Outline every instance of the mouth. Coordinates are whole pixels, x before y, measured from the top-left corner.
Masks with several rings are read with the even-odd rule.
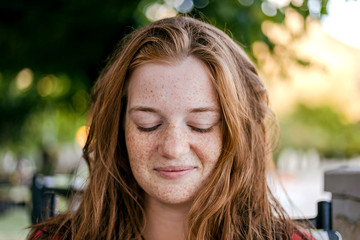
[[[154,170],[161,176],[168,179],[175,179],[180,178],[190,173],[197,168],[193,166],[169,166],[167,167],[163,167],[155,168]]]

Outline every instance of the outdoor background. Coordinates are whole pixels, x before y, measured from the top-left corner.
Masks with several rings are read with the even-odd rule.
[[[118,41],[127,33],[154,20],[183,13],[205,20],[229,33],[245,50],[256,64],[269,92],[272,107],[278,117],[281,127],[281,139],[274,156],[280,180],[287,191],[293,204],[288,201],[275,179],[273,189],[292,217],[313,217],[316,213],[316,201],[330,199],[330,194],[323,191],[323,171],[341,166],[360,166],[360,40],[359,23],[360,1],[350,0],[217,0],[147,0],[135,1],[109,0],[101,1],[39,0],[35,1],[17,0],[0,1],[0,239],[24,239],[27,232],[24,228],[30,224],[31,188],[33,173],[40,173],[45,176],[54,176],[52,186],[63,187],[81,185],[86,176],[86,170],[81,159],[81,148],[84,144],[87,128],[86,116],[90,101],[91,88],[110,53],[114,50]]]

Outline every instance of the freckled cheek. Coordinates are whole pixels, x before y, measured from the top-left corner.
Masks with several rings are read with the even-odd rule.
[[[211,168],[214,167],[218,160],[222,150],[222,140],[221,133],[220,131],[216,131],[210,135],[205,135],[200,137],[197,141],[198,144],[196,145],[195,149],[199,158],[206,169],[209,170],[207,167],[210,166]]]
[[[152,155],[155,150],[154,139],[148,135],[139,133],[136,127],[131,126],[127,126],[126,131],[126,144],[129,157],[130,163],[133,166],[139,164],[147,164],[151,158]]]

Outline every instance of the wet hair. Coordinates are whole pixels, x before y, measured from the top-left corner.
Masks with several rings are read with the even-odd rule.
[[[123,39],[101,74],[93,90],[93,100],[91,110],[91,126],[83,154],[89,166],[89,174],[88,185],[84,192],[80,206],[76,211],[65,213],[34,227],[54,235],[61,236],[66,239],[141,239],[145,224],[144,193],[135,180],[130,168],[125,141],[123,124],[127,101],[127,88],[129,76],[138,66],[151,62],[166,61],[180,61],[190,56],[202,61],[207,67],[218,96],[221,112],[221,123],[223,148],[215,169],[209,180],[195,197],[188,215],[186,239],[221,239],[225,240],[238,239],[292,239],[294,232],[299,232],[299,228],[287,215],[272,194],[267,183],[267,168],[272,160],[272,139],[270,125],[276,129],[277,122],[268,105],[268,94],[253,64],[238,44],[222,31],[211,25],[186,16],[179,16],[157,21],[135,31]],[[33,230],[29,236],[31,240],[37,230]]]

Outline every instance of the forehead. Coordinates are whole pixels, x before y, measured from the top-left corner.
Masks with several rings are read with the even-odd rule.
[[[189,107],[202,105],[218,105],[217,100],[217,94],[211,80],[211,76],[206,65],[199,60],[193,57],[188,57],[180,61],[175,61],[167,63],[161,62],[148,63],[141,65],[134,70],[129,79],[128,94],[128,98],[129,104],[136,105],[158,105],[162,106],[177,103],[179,106],[184,104]]]

